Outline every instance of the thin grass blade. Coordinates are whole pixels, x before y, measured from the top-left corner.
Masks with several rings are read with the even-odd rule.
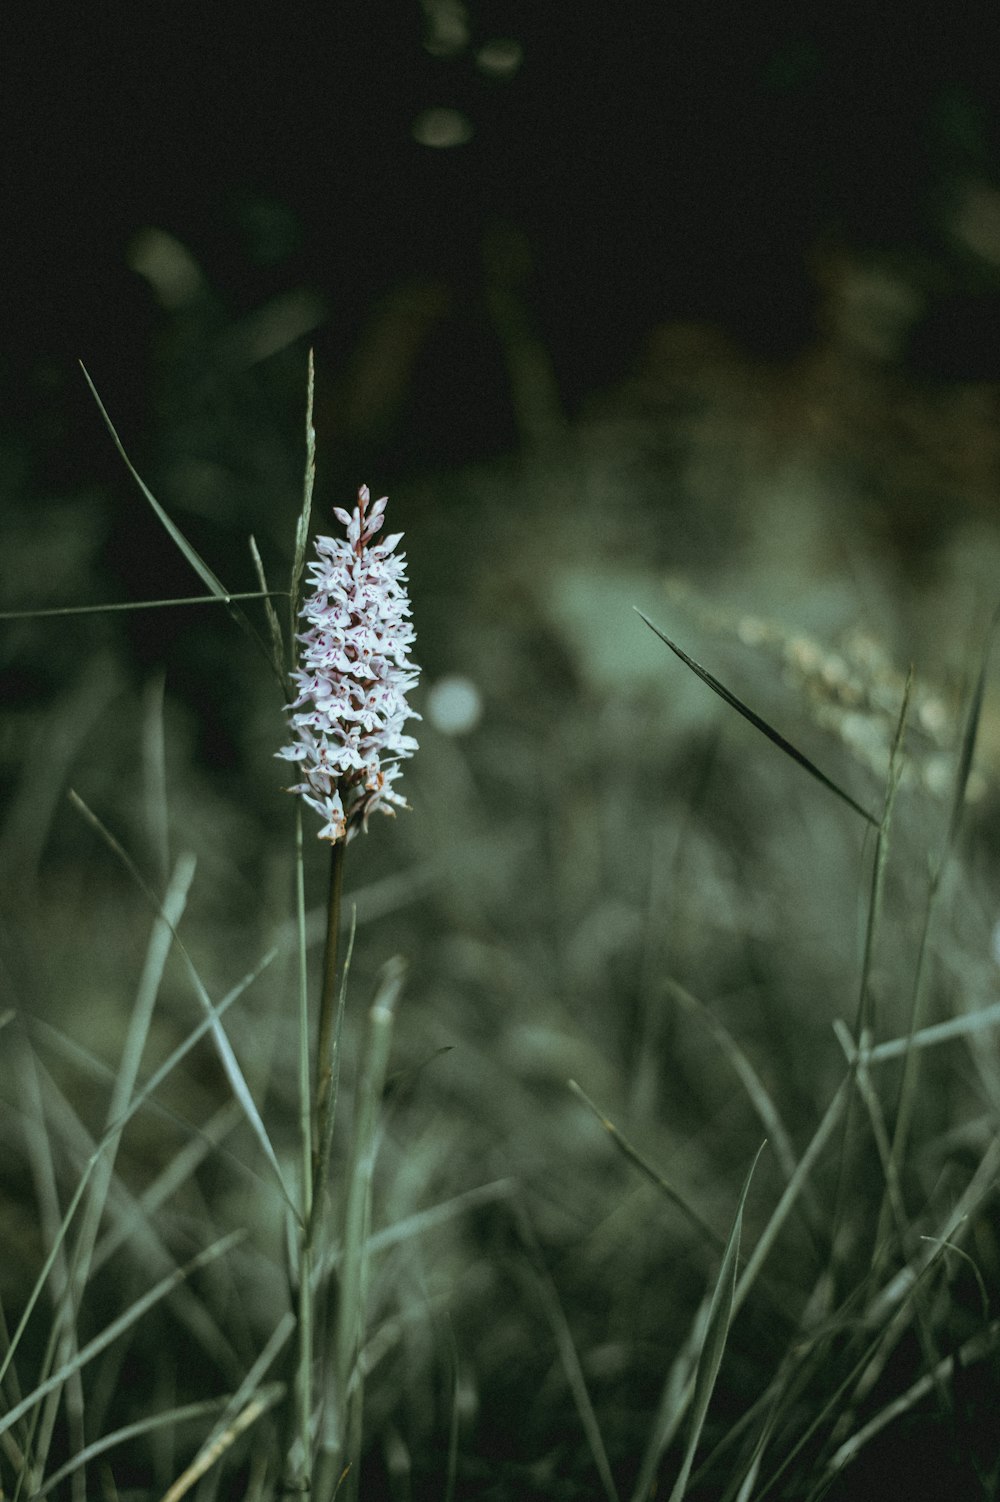
[[[912,665],[907,676],[890,752],[883,811],[875,843],[869,900],[867,909],[864,946],[859,984],[859,994],[855,1028],[856,1036],[860,1039],[864,1033],[873,1034],[876,1021],[870,983],[877,935],[879,931],[884,902],[884,891],[893,816],[903,768],[901,753],[913,682]]]
[[[315,1180],[315,1189],[309,1235],[311,1242],[319,1242],[329,1197],[329,1167],[336,1119],[342,1051],[341,1044],[348,986],[356,933],[357,906],[352,904],[352,908],[347,947],[340,979],[337,1007],[333,1027],[330,1072],[326,1108],[323,1114]]]
[[[229,592],[207,564],[180,531],[146,485],[132,463],[86,368],[81,361],[81,370],[115,445],[129,472],[166,530],[183,555],[214,596],[229,604],[232,598]]]
[[[131,1240],[133,1254],[152,1276],[161,1276],[177,1267],[176,1258],[162,1238],[152,1213],[163,1193],[143,1195],[142,1202],[134,1198],[127,1184],[117,1177],[113,1181],[114,1194],[106,1195],[109,1230],[89,1261],[91,1272],[96,1268],[101,1246],[119,1246]],[[186,1284],[181,1284],[171,1297],[171,1312],[191,1332],[210,1360],[236,1382],[243,1368],[234,1350],[213,1319],[206,1304],[196,1297]],[[41,1071],[46,1088],[46,1113],[52,1137],[62,1140],[67,1158],[83,1152],[100,1160],[94,1179],[98,1179],[108,1151],[113,1151],[121,1132],[113,1130],[109,1135],[108,1149],[102,1154],[51,1074]],[[181,1177],[194,1171],[200,1156],[211,1149],[198,1138],[170,1162],[158,1182],[165,1180],[176,1188]],[[84,1209],[75,1247],[70,1269],[78,1285],[82,1282],[81,1260],[89,1242],[86,1231],[88,1209]],[[225,1109],[230,1118],[243,1119],[235,1102],[229,1101]],[[68,1302],[65,1294],[56,1302],[61,1306]],[[97,1191],[93,1187],[87,1203],[92,1202]]]
[[[277,949],[272,949],[220,1002],[211,1016],[204,1018],[172,1052],[134,1097],[124,1116],[112,1125],[107,1136],[120,1132],[131,1118],[141,1109],[173,1070],[209,1031],[215,1018],[221,1018],[276,957]],[[103,1147],[100,1142],[86,1164],[65,1212],[57,1234],[53,1240],[0,1364],[0,1383],[2,1383],[11,1364],[32,1313],[52,1271]]]
[[[170,868],[169,814],[168,804],[164,720],[165,672],[161,670],[146,686],[143,696],[142,742],[143,804],[144,819],[149,845],[156,865],[159,890],[166,891]]]
[[[667,984],[669,990],[686,1008],[695,1013],[712,1034],[743,1086],[773,1148],[780,1168],[788,1182],[793,1177],[797,1164],[794,1149],[783,1121],[771,1095],[751,1062],[734,1037],[705,1004],[675,981],[668,979]]]
[[[680,1210],[701,1235],[718,1251],[724,1251],[726,1243],[648,1161],[600,1110],[574,1079],[566,1082],[573,1092],[594,1114],[617,1148],[674,1206]]]
[[[357,1495],[357,1464],[363,1392],[358,1357],[362,1342],[366,1310],[369,1254],[367,1248],[382,1091],[386,1075],[395,1013],[405,977],[405,968],[398,958],[383,967],[382,978],[369,1015],[363,1075],[359,1086],[352,1151],[348,1175],[343,1237],[344,1248],[336,1324],[335,1351],[337,1381],[336,1397],[339,1413],[338,1431],[342,1450],[342,1462],[353,1464],[347,1478],[348,1495]]]
[[[653,1496],[658,1466],[661,1458],[676,1436],[692,1398],[696,1362],[703,1343],[710,1303],[707,1295],[696,1312],[686,1340],[670,1366],[644,1452],[631,1502],[647,1502]]]
[[[246,615],[235,602],[236,598],[225,586],[172,520],[145,483],[132,463],[85,367],[81,361],[81,369],[115,445],[129,472],[164,527],[183,555],[213,595],[225,604],[233,618],[267,655],[267,650],[258,633]]]
[[[135,1085],[160,984],[176,926],[182,917],[195,868],[194,857],[182,856],[164,898],[163,915],[155,918],[134,1007],[114,1080],[108,1110],[108,1122],[114,1121],[126,1110]],[[61,1327],[66,1352],[76,1348],[76,1316],[90,1272],[92,1254],[114,1177],[114,1168],[121,1131],[110,1131],[91,1178],[69,1263],[69,1273],[56,1309],[56,1321]],[[57,1387],[46,1398],[47,1417],[43,1419],[43,1431],[50,1431],[55,1419],[55,1410],[63,1396]],[[82,1390],[67,1392],[67,1412],[78,1414],[82,1449]],[[83,1482],[84,1471],[75,1472],[77,1485]],[[73,1374],[72,1383],[76,1384],[79,1374]]]
[[[999,605],[991,619],[982,649],[977,676],[966,716],[959,757],[954,780],[948,828],[932,872],[928,887],[913,983],[908,1045],[898,1093],[891,1155],[894,1172],[898,1173],[905,1155],[907,1141],[916,1106],[921,1060],[915,1050],[916,1040],[925,1016],[927,993],[925,981],[932,922],[936,911],[943,876],[958,839],[979,730],[992,644],[1000,613]]]
[[[879,827],[879,820],[866,809],[845,789],[833,780],[768,722],[748,706],[704,667],[691,657],[636,607],[636,612],[645,623],[670,649],[687,666],[721,698],[822,785],[838,797],[874,828]]]
[[[955,778],[948,830],[941,854],[941,865],[945,864],[956,842],[963,814],[981,718],[989,663],[994,637],[1000,617],[999,605],[990,620],[982,650],[979,667],[965,722]]]
[[[747,1174],[723,1257],[709,1311],[704,1342],[695,1375],[690,1434],[680,1472],[670,1495],[669,1502],[680,1502],[683,1497],[721,1363],[733,1315],[743,1215],[753,1173],[765,1144],[762,1143]]]
[[[848,1088],[851,1080],[848,1076],[841,1082],[796,1169],[758,1240],[738,1281],[734,1296],[734,1314],[742,1307],[781,1229],[803,1191],[803,1187],[842,1116],[849,1098]]]
[[[199,1253],[184,1265],[158,1283],[77,1352],[72,1358],[13,1407],[0,1417],[0,1435],[12,1427],[55,1388],[63,1385],[71,1374],[81,1369],[135,1324],[170,1293],[181,1281],[227,1252],[246,1236],[246,1232],[241,1229],[230,1233]]]
[[[95,1440],[56,1471],[40,1486],[32,1492],[32,1500],[43,1498],[82,1467],[117,1446],[164,1428],[171,1428],[208,1417],[219,1411],[226,1401],[224,1397],[205,1400],[157,1412],[146,1418],[126,1425]]]
[[[827,1467],[830,1475],[842,1470],[862,1449],[893,1421],[928,1397],[943,1383],[951,1382],[957,1371],[965,1372],[971,1365],[994,1354],[1000,1344],[1000,1319],[995,1319],[985,1328],[965,1342],[956,1354],[943,1357],[933,1371],[926,1373],[897,1398],[883,1409],[838,1448]]]
[[[619,1502],[617,1489],[612,1475],[606,1450],[571,1331],[553,1282],[539,1262],[535,1261],[532,1266],[534,1288],[553,1334],[564,1373],[606,1497],[612,1502]]]
[[[206,1475],[238,1438],[250,1428],[284,1396],[284,1384],[276,1383],[256,1394],[235,1417],[226,1429],[215,1440],[211,1446],[201,1452],[163,1496],[162,1502],[179,1502],[201,1478]]]
[[[271,642],[271,664],[281,683],[285,685],[285,645],[280,622],[271,600],[263,565],[255,537],[250,533],[249,546],[254,567],[261,589]]]
[[[242,1108],[248,1122],[262,1149],[286,1203],[298,1215],[286,1185],[275,1151],[241,1068],[211,1000],[191,957],[175,929],[171,927],[170,931],[184,961],[199,1001],[205,1010],[214,1043],[231,1088]],[[131,859],[117,840],[77,793],[72,788],[69,792],[70,800],[122,862],[156,912],[166,919],[162,905]]]
[[[159,1211],[197,1171],[208,1157],[219,1150],[225,1139],[243,1119],[237,1102],[230,1099],[225,1102],[208,1121],[197,1129],[197,1133],[180,1151],[176,1152],[133,1203],[133,1208],[119,1219],[102,1237],[95,1248],[92,1265],[94,1272],[100,1268],[134,1235],[142,1235],[151,1225]]]
[[[303,487],[303,503],[296,527],[293,560],[289,590],[290,635],[293,651],[297,623],[300,592],[311,523],[311,514],[316,468],[316,434],[313,420],[314,406],[314,355],[310,348],[308,364],[306,424],[306,463]]]
[[[134,1008],[116,1072],[107,1114],[106,1131],[100,1163],[91,1183],[72,1259],[76,1297],[80,1295],[89,1275],[91,1258],[111,1185],[122,1130],[112,1125],[123,1117],[132,1099],[159,989],[176,928],[184,912],[196,865],[193,855],[184,855],[178,861],[164,900],[162,913],[154,921]]]
[[[447,1325],[452,1373],[452,1387],[445,1483],[443,1502],[453,1502],[456,1479],[460,1416],[460,1373],[459,1354],[450,1320]]]
[[[235,602],[282,597],[286,592],[278,590],[274,591],[247,591],[224,594],[215,593],[199,596],[185,596],[145,601],[109,602],[96,605],[86,605],[0,612],[0,620],[28,620],[103,614],[117,612],[127,612],[183,606],[211,604],[230,604]]]

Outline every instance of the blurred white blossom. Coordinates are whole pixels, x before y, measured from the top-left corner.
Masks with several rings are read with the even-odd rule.
[[[293,741],[275,754],[298,765],[302,779],[291,787],[324,819],[318,837],[333,842],[350,839],[375,808],[390,814],[407,803],[393,786],[400,774],[400,762],[418,749],[416,740],[402,731],[407,720],[421,718],[408,705],[406,695],[418,680],[419,668],[408,660],[414,636],[406,587],[406,556],[394,552],[402,534],[393,534],[374,546],[371,540],[382,527],[387,497],[371,503],[368,486],[361,486],[353,513],[336,506],[333,514],[347,527],[347,538],[317,537],[316,559],[309,564],[311,591],[300,612],[309,628],[297,638],[302,647],[298,669],[291,674],[299,694],[288,707]]]

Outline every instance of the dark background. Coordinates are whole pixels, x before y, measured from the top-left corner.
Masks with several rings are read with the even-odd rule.
[[[163,309],[129,261],[135,235],[151,226],[170,233],[195,257],[223,320],[236,320],[290,290],[308,294],[320,370],[331,394],[329,424],[361,463],[373,453],[384,475],[510,450],[519,438],[506,378],[484,297],[484,260],[498,244],[527,259],[520,281],[535,331],[550,360],[564,413],[627,376],[653,327],[691,318],[721,327],[754,357],[786,361],[820,337],[824,268],[831,253],[892,255],[921,281],[923,307],[901,356],[920,377],[986,380],[1000,371],[997,267],[978,260],[953,235],[963,193],[996,191],[998,11],[988,3],[881,5],[772,3],[737,9],[690,0],[669,4],[469,3],[372,3],[48,7],[4,12],[2,149],[5,167],[0,379],[4,430],[29,443],[38,487],[69,483],[100,463],[105,439],[87,413],[74,361],[84,358],[116,418],[134,437],[158,424],[152,368],[162,356]],[[405,370],[383,402],[357,372],[374,309],[402,288],[404,333],[392,348]],[[415,121],[436,106],[457,110],[472,132],[465,144],[435,149],[414,138]],[[500,38],[517,42],[522,61],[506,75],[483,67],[482,48]]]

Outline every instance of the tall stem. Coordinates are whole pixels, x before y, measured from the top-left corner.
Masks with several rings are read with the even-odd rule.
[[[313,1219],[313,1144],[306,944],[303,835],[301,809],[297,809],[296,821],[296,908],[298,939],[299,1070],[300,1145],[302,1168],[302,1230],[300,1234],[297,1304],[297,1356],[290,1411],[293,1426],[288,1439],[287,1457],[288,1475],[283,1491],[289,1495],[300,1494],[311,1486],[312,1458],[311,1425],[313,1398],[312,1383],[314,1328],[312,1257],[308,1231]],[[296,1444],[300,1453],[296,1458]]]
[[[337,1009],[336,983],[338,963],[338,949],[344,856],[347,841],[341,840],[332,845],[329,888],[327,926],[320,1007],[316,1067],[316,1146],[324,1141],[326,1119],[330,1106],[330,1093],[333,1068],[333,1052],[335,1037],[334,1023]]]

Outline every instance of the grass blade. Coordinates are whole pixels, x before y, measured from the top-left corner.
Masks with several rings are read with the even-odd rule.
[[[915,1048],[915,1041],[924,1019],[927,999],[926,970],[932,923],[937,908],[942,879],[957,840],[964,811],[968,784],[978,735],[992,644],[1000,613],[999,606],[991,618],[983,646],[976,680],[966,716],[953,790],[949,822],[945,838],[934,865],[928,886],[912,990],[908,1044],[898,1093],[891,1156],[894,1171],[898,1172],[903,1160],[916,1104],[921,1060]]]
[[[63,1385],[73,1373],[81,1369],[135,1324],[151,1309],[165,1298],[180,1282],[225,1253],[245,1237],[245,1230],[235,1230],[199,1253],[183,1266],[163,1279],[114,1320],[46,1380],[0,1417],[0,1435],[12,1427],[54,1389]]]
[[[958,1372],[965,1372],[969,1367],[995,1353],[1000,1342],[1000,1320],[994,1320],[988,1326],[966,1341],[955,1354],[942,1357],[933,1371],[926,1373],[897,1398],[890,1403],[840,1446],[828,1463],[828,1474],[830,1478],[854,1459],[861,1449],[897,1418],[928,1397],[942,1384],[951,1381]]]
[[[948,830],[939,862],[943,868],[955,844],[962,819],[984,700],[988,667],[994,637],[1000,617],[999,605],[990,620],[983,646],[976,680],[966,717],[956,774]]]
[[[294,653],[294,643],[297,624],[299,597],[311,522],[311,515],[316,466],[316,435],[313,421],[314,405],[314,355],[310,349],[308,363],[306,426],[306,464],[303,487],[303,503],[296,527],[294,550],[289,592],[289,602],[291,649]]]
[[[913,681],[912,666],[906,679],[902,700],[890,753],[882,815],[876,836],[859,987],[859,995],[855,1026],[856,1037],[860,1039],[864,1034],[873,1035],[875,1027],[874,1004],[870,984],[876,937],[880,930],[893,814],[902,774],[901,752]]]
[[[684,1494],[724,1351],[730,1325],[733,1316],[743,1214],[753,1172],[765,1144],[761,1143],[745,1180],[723,1258],[709,1310],[704,1340],[695,1375],[691,1425],[687,1446],[679,1474],[670,1495],[669,1502],[680,1502]]]
[[[205,1011],[215,1046],[234,1095],[243,1109],[244,1114],[265,1155],[286,1203],[298,1218],[298,1212],[287,1189],[276,1154],[241,1068],[206,989],[186,948],[169,922],[158,899],[122,846],[74,790],[69,791],[71,801],[121,861],[155,910],[165,921],[183,958],[198,998]]]
[[[85,367],[81,361],[81,369],[115,445],[129,472],[164,527],[185,558],[212,594],[226,605],[234,619],[268,656],[266,647],[244,612],[234,603],[236,597],[228,591],[198,552],[188,541],[152,493],[132,463]]]
[[[272,949],[212,1010],[212,1015],[204,1018],[171,1053],[148,1080],[142,1090],[134,1096],[128,1109],[120,1119],[113,1123],[90,1157],[73,1194],[22,1312],[18,1324],[0,1361],[0,1383],[2,1383],[11,1364],[32,1313],[47,1282],[106,1141],[110,1141],[144,1105],[174,1069],[208,1032],[216,1018],[221,1018],[276,957],[277,949]]]
[[[808,1177],[841,1118],[849,1098],[848,1092],[849,1076],[841,1082],[796,1169],[758,1240],[737,1285],[734,1296],[734,1313],[739,1310],[749,1293],[784,1223],[802,1192]]]
[[[234,1442],[280,1400],[284,1393],[283,1384],[272,1384],[251,1398],[223,1432],[217,1436],[213,1443],[202,1451],[164,1495],[162,1502],[178,1502],[221,1458]]]
[[[537,1257],[532,1262],[533,1286],[553,1334],[560,1359],[580,1421],[606,1496],[610,1502],[619,1502],[619,1495],[612,1475],[606,1450],[571,1331],[554,1284]]]
[[[86,368],[81,361],[81,369],[115,445],[128,470],[164,527],[186,559],[214,596],[229,604],[232,597],[218,578],[180,531],[146,485],[132,463]]]
[[[365,1321],[369,1256],[368,1243],[374,1170],[378,1144],[381,1097],[386,1074],[395,1011],[405,978],[404,965],[397,959],[387,963],[369,1015],[364,1070],[358,1093],[353,1144],[348,1176],[343,1238],[344,1247],[336,1323],[336,1400],[339,1410],[338,1432],[342,1463],[352,1465],[347,1478],[347,1496],[357,1495],[362,1392],[362,1380],[358,1365]]]
[[[228,605],[235,601],[243,601],[284,596],[285,592],[280,590],[269,591],[246,591],[220,595],[216,593],[198,596],[185,596],[146,601],[113,602],[100,604],[11,611],[0,611],[0,620],[26,620],[102,614],[116,612],[137,611],[182,606],[222,603]]]
[[[109,1450],[130,1440],[160,1429],[190,1422],[216,1413],[226,1401],[224,1397],[205,1400],[162,1411],[124,1426],[93,1441],[56,1471],[32,1493],[33,1502],[47,1495],[76,1471]]]
[[[281,683],[285,687],[285,646],[280,623],[277,614],[271,601],[271,592],[269,591],[261,557],[254,536],[250,534],[249,545],[254,568],[260,585],[271,639],[271,664]]]
[[[76,1317],[90,1273],[93,1251],[113,1181],[121,1131],[109,1127],[127,1110],[135,1085],[175,927],[181,920],[196,865],[193,856],[181,856],[165,896],[162,915],[154,920],[134,1008],[115,1075],[105,1124],[110,1128],[102,1153],[90,1181],[70,1259],[68,1276],[55,1314],[63,1326],[63,1340],[68,1349],[76,1348]],[[52,1422],[62,1394],[55,1388],[46,1400]],[[67,1408],[82,1410],[82,1393],[67,1393]],[[83,1482],[82,1469],[75,1481]],[[43,1430],[52,1427],[43,1420]]]
[[[732,1035],[706,1005],[675,981],[667,980],[668,989],[684,1007],[696,1014],[710,1032],[741,1082],[773,1148],[780,1168],[789,1183],[793,1177],[797,1166],[794,1148],[774,1100],[750,1060]],[[812,1223],[818,1219],[818,1207],[811,1204],[808,1208]]]
[[[568,1080],[568,1086],[595,1115],[617,1148],[675,1207],[679,1209],[704,1238],[717,1250],[724,1251],[725,1243],[687,1202],[638,1151],[621,1133],[618,1129],[599,1109],[574,1080]]]
[[[843,788],[829,777],[770,724],[742,701],[707,670],[692,658],[636,607],[636,612],[645,623],[670,649],[687,666],[721,698],[822,785],[832,792],[857,813],[872,827],[878,828],[880,821]]]

